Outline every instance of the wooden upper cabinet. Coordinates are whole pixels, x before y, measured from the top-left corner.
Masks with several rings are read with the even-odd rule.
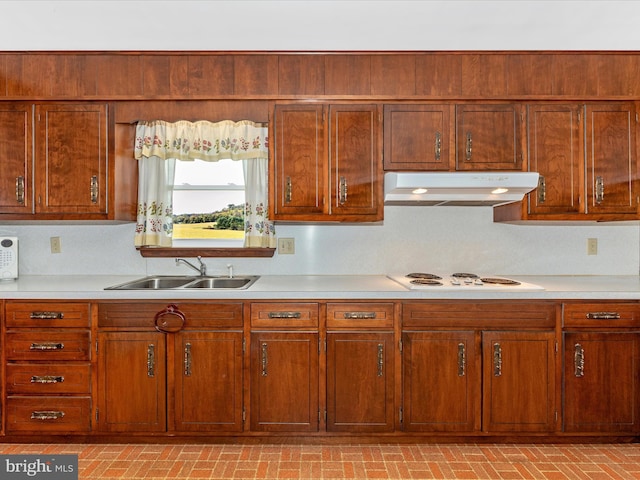
[[[637,194],[636,123],[637,125],[634,103],[610,103],[597,105],[591,104],[586,105],[586,142],[587,192],[588,198],[587,213],[596,214],[614,213],[619,214],[637,214]]]
[[[338,104],[334,105],[302,104],[277,104],[275,110],[271,166],[274,174],[270,176],[273,214],[274,220],[319,221],[376,221],[382,219],[382,180],[380,118],[377,105]]]
[[[33,194],[32,183],[32,138],[33,106],[29,104],[20,104],[9,103],[0,105],[0,166],[3,172],[0,178],[0,213],[16,213],[31,214],[33,210],[32,198]]]
[[[521,127],[522,123],[521,106],[516,104],[462,104],[456,106],[456,170],[521,170],[524,164]]]
[[[315,104],[299,105],[276,105],[273,132],[270,136],[274,138],[272,160],[274,174],[269,176],[272,183],[270,192],[274,197],[270,204],[274,207],[275,219],[282,216],[301,214],[311,215],[323,213],[326,193],[326,163],[324,115],[324,106]]]
[[[529,105],[527,118],[529,147],[528,157],[529,161],[529,170],[540,174],[538,188],[529,195],[529,214],[577,214],[584,208],[581,204],[581,187],[584,161],[583,148],[583,131],[581,118],[582,106],[575,105],[551,104],[549,105]]]
[[[36,203],[36,212],[62,214],[92,213],[107,214],[107,143],[108,139],[107,106],[103,104],[58,104],[56,105],[36,105],[35,110],[36,125],[35,130],[36,171],[38,172],[38,185]]]
[[[382,220],[382,191],[382,166],[380,160],[380,117],[376,105],[331,105],[329,109],[330,113],[330,181],[331,215],[350,217],[361,215],[372,220]]]
[[[451,155],[454,139],[452,116],[453,106],[444,104],[390,104],[384,106],[384,169],[401,171],[406,170],[441,170],[445,171],[453,169],[453,161]]]

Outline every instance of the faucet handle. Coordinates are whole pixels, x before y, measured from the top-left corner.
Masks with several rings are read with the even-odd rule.
[[[233,265],[231,264],[227,264],[228,273],[228,277],[231,278],[233,278]]]

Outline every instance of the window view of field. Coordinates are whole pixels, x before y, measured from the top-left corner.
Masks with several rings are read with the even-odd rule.
[[[173,219],[174,223],[173,239],[217,239],[221,240],[240,239],[244,239],[244,205],[234,205],[230,204],[226,208],[210,213],[195,213],[174,215]]]

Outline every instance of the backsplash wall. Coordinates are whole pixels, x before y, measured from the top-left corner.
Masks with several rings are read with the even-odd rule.
[[[284,275],[309,274],[389,274],[422,271],[449,273],[456,271],[470,271],[481,274],[524,275],[638,275],[640,270],[640,227],[637,222],[568,224],[557,225],[521,224],[517,225],[493,223],[492,209],[488,207],[385,207],[385,221],[378,224],[324,224],[302,225],[276,224],[277,236],[295,238],[295,253],[291,255],[276,255],[272,258],[205,258],[209,274],[227,274],[226,264],[232,263],[237,274]],[[58,224],[24,225],[0,225],[0,235],[15,235],[19,237],[20,260],[19,275],[133,275],[190,273],[189,269],[183,266],[177,267],[173,259],[149,259],[141,257],[133,246],[133,224],[105,225],[66,225]],[[50,239],[53,235],[61,238],[62,253],[50,254]],[[587,255],[587,238],[597,238],[598,255]]]

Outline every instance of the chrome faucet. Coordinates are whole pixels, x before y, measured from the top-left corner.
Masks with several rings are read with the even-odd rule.
[[[198,256],[197,259],[200,265],[199,268],[188,261],[182,258],[176,258],[175,262],[177,266],[181,263],[183,263],[188,266],[197,271],[198,271],[201,276],[205,276],[206,274],[206,266],[202,260],[202,256]]]
[[[231,264],[227,264],[228,274],[228,278],[233,278],[233,265]]]

